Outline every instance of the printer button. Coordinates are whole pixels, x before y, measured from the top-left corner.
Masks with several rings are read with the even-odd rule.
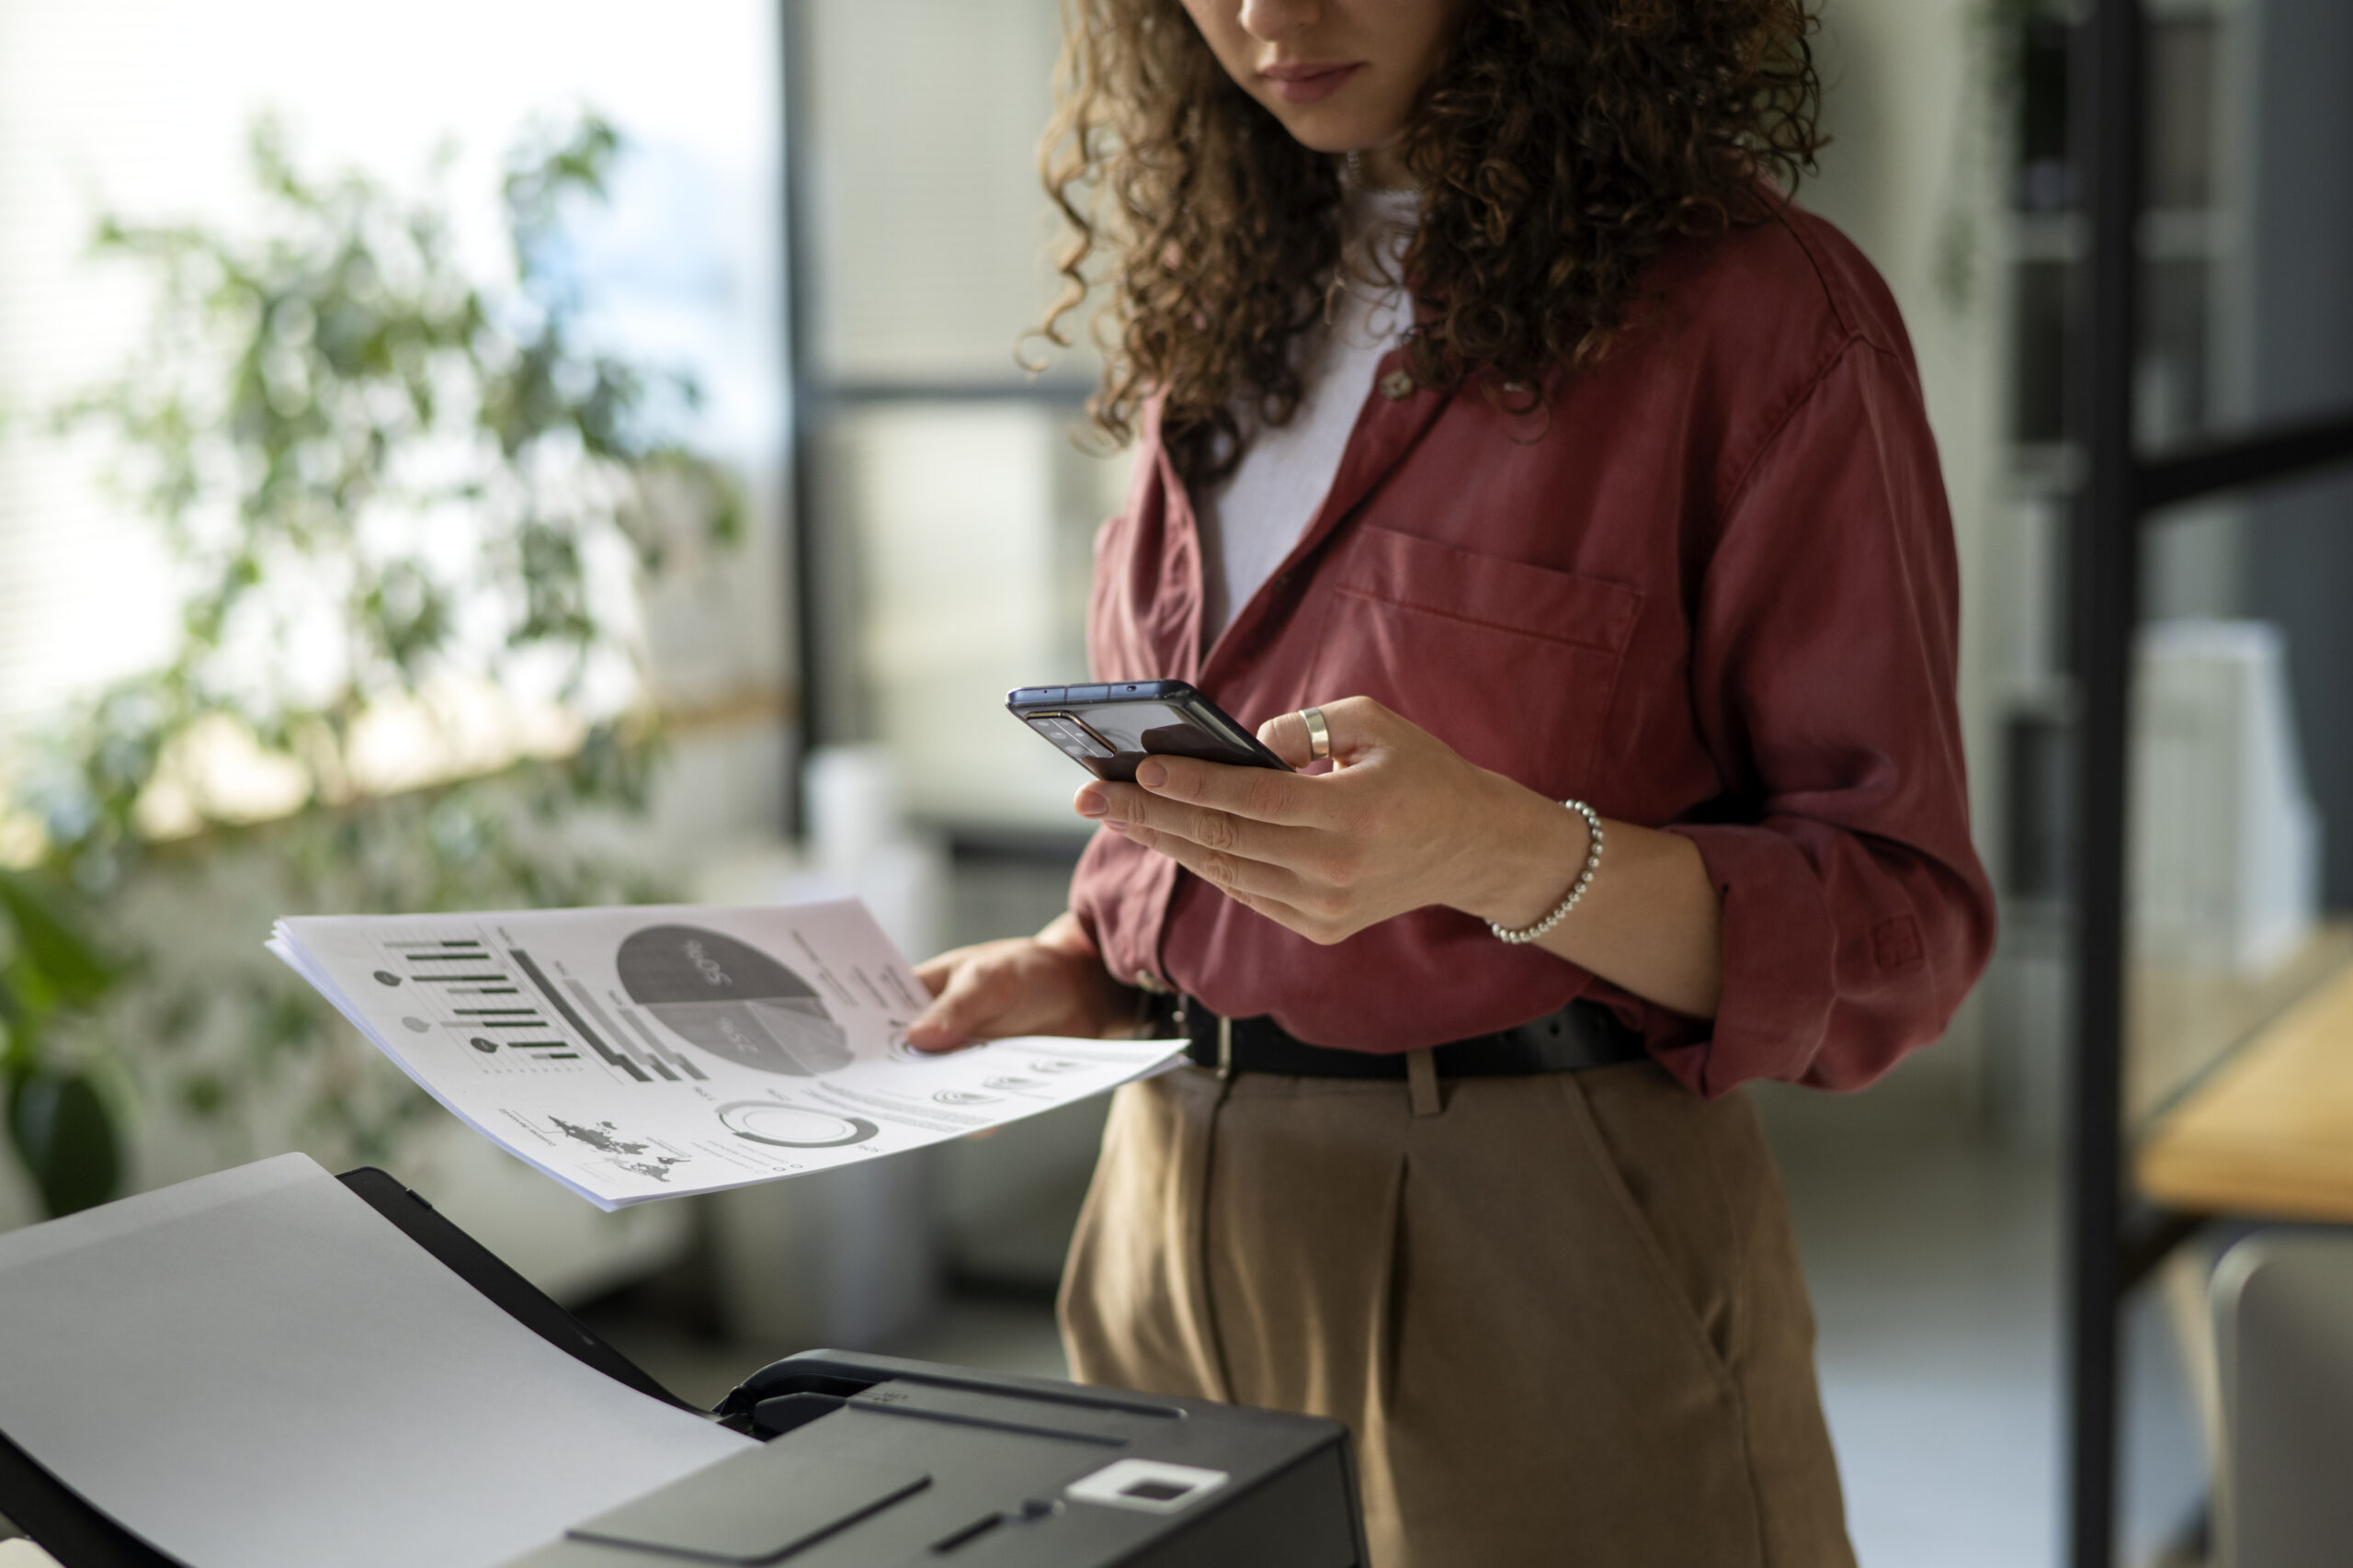
[[[1155,1514],[1170,1514],[1184,1508],[1226,1484],[1231,1479],[1229,1472],[1143,1459],[1122,1459],[1068,1485],[1064,1495],[1076,1500]]]

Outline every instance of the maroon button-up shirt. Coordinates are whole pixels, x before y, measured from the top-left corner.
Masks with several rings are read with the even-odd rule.
[[[1117,976],[1163,979],[1226,1016],[1271,1015],[1298,1039],[1336,1047],[1393,1052],[1512,1026],[1585,995],[1614,1005],[1671,1071],[1706,1095],[1759,1076],[1858,1087],[1940,1033],[1989,956],[1994,899],[1972,846],[1956,695],[1957,572],[1949,517],[1909,344],[1892,297],[1861,254],[1824,222],[1788,206],[1778,222],[1672,253],[1655,267],[1633,326],[1597,370],[1558,381],[1549,419],[1410,384],[1400,354],[1382,361],[1327,498],[1282,566],[1204,651],[1200,544],[1189,499],[1148,422],[1128,506],[1099,537],[1089,642],[1096,679],[1188,678],[1245,724],[1351,695],[1369,695],[1529,789],[1689,837],[1723,897],[1724,993],[1712,1022],[1642,1001],[1547,951],[1497,942],[1481,920],[1438,906],[1406,913],[1327,948],[1290,932],[1121,836],[1098,831],[1075,875],[1072,904]]]

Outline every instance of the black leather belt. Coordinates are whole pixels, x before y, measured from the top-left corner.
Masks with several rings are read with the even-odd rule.
[[[1267,1016],[1224,1020],[1190,997],[1157,995],[1148,1016],[1155,1030],[1180,1033],[1189,1041],[1186,1056],[1196,1065],[1222,1073],[1244,1072],[1315,1077],[1404,1079],[1408,1075],[1407,1052],[1377,1052],[1317,1046],[1295,1039]],[[1512,1028],[1434,1046],[1433,1062],[1440,1078],[1517,1075],[1576,1071],[1643,1060],[1647,1055],[1641,1036],[1601,1004],[1580,1000]]]

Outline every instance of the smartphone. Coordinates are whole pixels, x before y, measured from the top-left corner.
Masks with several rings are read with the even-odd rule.
[[[1287,764],[1186,681],[1159,681],[1022,688],[1008,693],[1007,710],[1100,779],[1132,782],[1137,765],[1149,755],[1184,756],[1230,765],[1291,770]]]

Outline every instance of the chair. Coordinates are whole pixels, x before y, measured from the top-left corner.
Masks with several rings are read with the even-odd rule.
[[[2353,1562],[2353,1233],[2279,1230],[2256,1233],[2231,1247],[2216,1266],[2211,1297],[2222,1396],[2223,1434],[2215,1501],[2217,1562],[2221,1568],[2344,1568]]]

